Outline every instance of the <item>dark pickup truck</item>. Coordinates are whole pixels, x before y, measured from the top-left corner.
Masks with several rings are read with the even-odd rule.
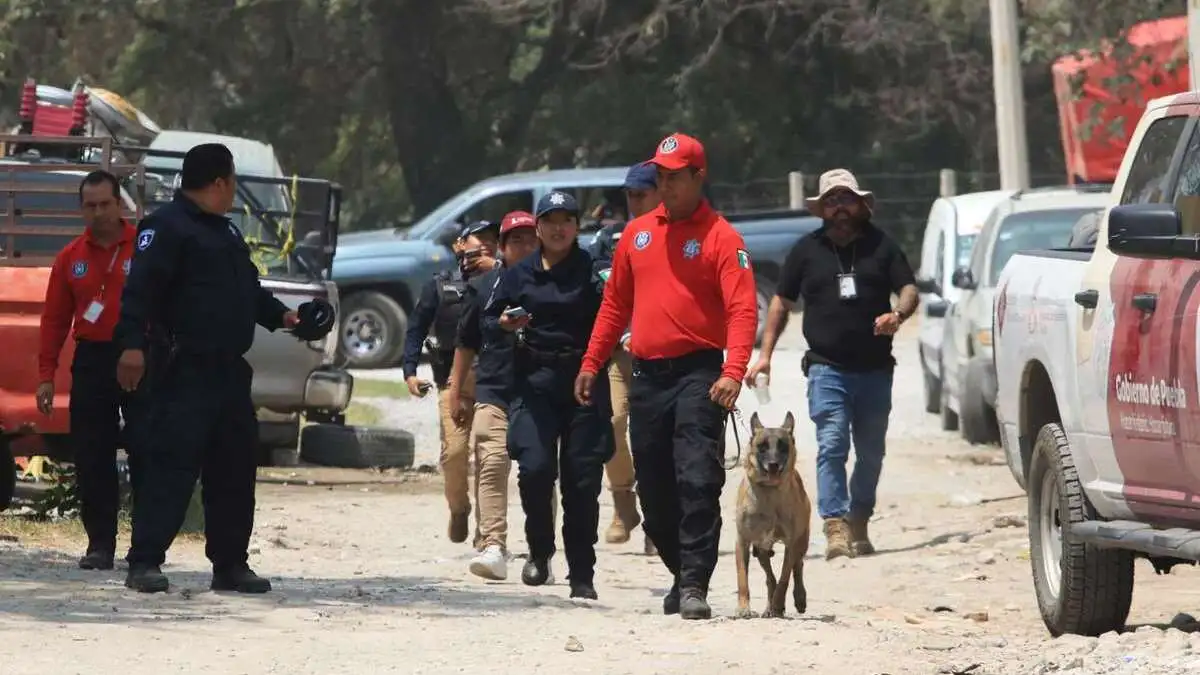
[[[353,368],[389,368],[399,364],[408,320],[422,285],[436,272],[452,268],[454,260],[450,245],[464,223],[483,219],[497,222],[510,210],[531,210],[539,197],[554,190],[574,193],[583,211],[580,240],[586,248],[602,224],[586,216],[600,203],[623,204],[621,189],[627,167],[542,171],[504,175],[483,180],[462,191],[409,228],[396,228],[340,235],[332,275],[341,296],[339,352],[346,365]],[[799,238],[819,227],[820,221],[804,212],[781,211],[725,215],[743,236],[754,263],[757,278],[761,336],[766,308],[777,284],[784,257]]]

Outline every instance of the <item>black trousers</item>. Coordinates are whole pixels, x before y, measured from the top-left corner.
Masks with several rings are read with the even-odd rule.
[[[722,522],[719,499],[725,482],[722,456],[725,410],[709,399],[709,390],[720,376],[723,359],[721,351],[707,350],[672,359],[634,360],[630,397],[630,442],[638,493],[643,511],[643,529],[655,545],[666,567],[676,576],[681,588],[697,588],[706,592],[717,561]]]
[[[147,447],[140,468],[143,472],[142,488],[135,494],[132,543],[127,559],[130,564],[161,565],[184,520],[197,478],[201,480],[205,521],[206,553],[215,569],[233,569],[246,564],[254,517],[258,430],[251,394],[252,370],[243,358],[223,359],[180,354],[167,363],[154,382],[154,396],[149,410]]]
[[[516,394],[509,410],[508,447],[510,455],[518,464],[518,486],[525,517],[525,532],[531,559],[549,560],[555,552],[553,493],[555,482],[561,470],[562,532],[570,582],[589,583],[593,582],[599,514],[598,500],[602,487],[604,465],[612,456],[614,450],[611,422],[611,403],[607,378],[597,377],[591,406],[580,406],[574,399],[573,384],[579,367],[557,369],[545,366],[523,366],[518,360]]]
[[[120,495],[116,457],[117,449],[123,446],[127,453],[131,487],[136,491],[142,474],[136,463],[141,454],[137,434],[144,431],[139,393],[127,394],[120,388],[115,375],[120,348],[113,342],[78,341],[71,368],[72,384],[69,403],[70,425],[70,440],[81,507],[81,517],[88,540],[87,552],[103,552],[111,554],[115,551]]]

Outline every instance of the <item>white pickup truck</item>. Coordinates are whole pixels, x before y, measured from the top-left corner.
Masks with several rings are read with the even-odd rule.
[[[998,377],[998,417],[1010,469],[1028,493],[1030,548],[1034,586],[1043,619],[1050,632],[1095,635],[1120,628],[1128,616],[1133,588],[1135,557],[1147,557],[1160,573],[1179,563],[1200,561],[1200,397],[1197,393],[1200,290],[1200,91],[1150,101],[1133,135],[1099,226],[1095,248],[1020,252],[1011,258],[1000,276],[994,310],[994,352]]]

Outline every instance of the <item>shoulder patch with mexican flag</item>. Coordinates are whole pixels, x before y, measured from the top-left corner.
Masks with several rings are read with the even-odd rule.
[[[744,269],[751,269],[751,258],[749,252],[743,249],[737,249],[737,258],[739,266]]]

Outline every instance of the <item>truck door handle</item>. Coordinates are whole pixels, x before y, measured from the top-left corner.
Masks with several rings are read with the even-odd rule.
[[[1099,295],[1097,290],[1093,289],[1089,289],[1078,292],[1074,295],[1074,299],[1075,303],[1084,308],[1089,309],[1095,309],[1098,304],[1098,299]]]
[[[1138,309],[1143,312],[1149,314],[1155,312],[1157,301],[1157,294],[1151,293],[1142,293],[1133,296],[1131,303],[1133,307]]]

